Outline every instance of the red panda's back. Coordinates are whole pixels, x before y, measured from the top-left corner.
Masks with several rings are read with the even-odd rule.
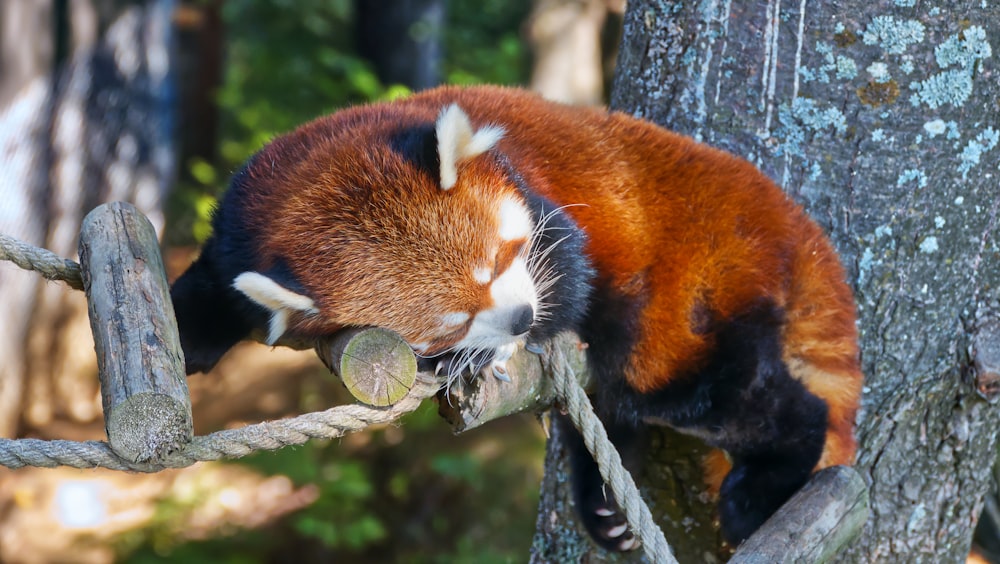
[[[520,90],[485,87],[466,89],[438,89],[413,99],[431,109],[457,101],[479,125],[496,124],[508,130],[498,145],[532,189],[563,206],[588,234],[587,250],[598,271],[599,281],[623,292],[648,292],[654,312],[644,330],[658,336],[633,354],[634,374],[643,375],[684,372],[701,361],[707,342],[693,322],[707,306],[720,318],[735,314],[764,296],[786,311],[785,357],[793,373],[818,395],[829,399],[832,433],[826,460],[844,462],[853,451],[852,425],[861,385],[853,298],[836,253],[820,228],[765,175],[747,161],[624,114],[552,103]],[[632,381],[638,389],[654,389],[662,381]],[[662,365],[655,371],[642,363]]]
[[[842,279],[837,260],[818,227],[763,174],[746,161],[621,113],[555,104],[520,90],[484,87],[467,89],[438,89],[412,98],[413,103],[433,108],[457,101],[478,125],[496,124],[508,130],[498,146],[531,188],[562,206],[588,233],[588,253],[605,283],[624,289],[653,286],[650,296],[658,313],[651,328],[672,346],[646,351],[660,363],[662,358],[677,360],[677,373],[700,360],[687,352],[704,346],[704,339],[690,323],[699,308],[710,307],[716,316],[728,317],[765,295],[784,308],[793,294],[823,289],[791,282],[801,272],[825,281],[832,274]],[[808,296],[797,296],[796,303],[808,301]]]

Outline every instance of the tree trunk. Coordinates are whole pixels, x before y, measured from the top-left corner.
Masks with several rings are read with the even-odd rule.
[[[826,229],[840,252],[857,296],[866,387],[857,431],[860,443],[857,467],[871,487],[871,516],[862,534],[840,558],[845,561],[962,561],[967,553],[997,450],[997,357],[1000,346],[1000,244],[998,238],[1000,131],[996,102],[1000,97],[1000,75],[993,49],[1000,48],[1000,6],[984,2],[821,2],[701,3],[634,0],[629,3],[612,105],[751,160],[785,189]],[[719,554],[709,535],[695,540],[666,532],[675,549],[686,554]],[[675,486],[653,487],[647,479],[645,489],[654,508],[670,506]],[[647,464],[646,474],[672,475],[673,465]],[[542,511],[551,510],[557,495],[550,488],[543,491]]]
[[[602,103],[605,99],[604,60],[602,51],[601,36],[608,13],[607,0],[535,0],[533,10],[526,26],[527,32],[534,54],[531,88],[547,98],[571,104],[594,105]]]
[[[0,55],[5,70],[0,89],[0,231],[68,257],[76,255],[77,237],[83,216],[99,203],[111,200],[132,201],[158,228],[162,227],[161,200],[173,177],[172,135],[174,93],[171,82],[171,17],[174,0],[94,2],[3,2],[0,9],[3,31]],[[22,420],[30,426],[41,426],[60,416],[75,422],[90,421],[100,416],[93,347],[82,294],[67,292],[61,285],[41,283],[39,276],[5,265],[0,268],[0,290],[5,316],[0,333],[0,436],[14,436]]]
[[[436,86],[441,80],[442,45],[441,34],[445,18],[446,0],[356,0],[354,4],[357,22],[357,43],[360,54],[371,61],[381,81],[385,84],[402,84],[413,90],[421,90]]]

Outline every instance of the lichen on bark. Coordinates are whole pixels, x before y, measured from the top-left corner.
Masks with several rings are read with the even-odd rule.
[[[950,2],[807,2],[745,4],[722,0],[698,3],[638,0],[629,3],[612,105],[751,160],[824,226],[840,253],[857,298],[866,388],[858,428],[860,447],[857,466],[871,487],[872,514],[861,537],[840,557],[844,561],[960,561],[966,555],[996,455],[1000,411],[983,397],[970,354],[977,327],[998,323],[1000,310],[995,302],[1000,280],[1000,245],[997,234],[1000,205],[1000,143],[994,142],[1000,81],[994,49],[1000,48],[1000,5],[974,0]],[[650,490],[653,507],[671,503],[668,489]]]

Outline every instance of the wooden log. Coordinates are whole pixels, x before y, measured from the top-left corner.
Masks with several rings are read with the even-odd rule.
[[[729,562],[735,564],[816,563],[830,561],[843,548],[859,535],[868,516],[868,490],[862,478],[852,467],[836,466],[820,471],[755,533],[740,546]]]
[[[555,402],[556,396],[551,378],[539,355],[520,348],[507,364],[510,382],[490,376],[479,376],[459,385],[453,385],[448,391],[447,401],[439,402],[439,412],[452,426],[454,432],[459,433],[478,427],[489,421],[515,413],[545,411]],[[554,338],[546,347],[560,347],[581,384],[586,387],[589,375],[586,363],[586,350],[576,335],[571,333],[562,333]]]
[[[340,331],[332,339],[316,344],[316,352],[330,370],[340,378],[353,396],[363,403],[379,407],[391,405],[399,401],[414,386],[417,370],[416,357],[405,341],[395,332],[378,328],[359,328]]]
[[[84,286],[97,355],[106,429],[111,448],[121,457],[136,462],[154,462],[191,440],[193,433],[191,408],[177,326],[156,234],[148,220],[130,204],[118,202],[100,206],[87,215],[82,224],[79,249]]]
[[[383,406],[394,404],[412,388],[418,370],[415,355],[402,338],[395,333],[381,328],[368,327],[341,331],[331,339],[312,344],[321,360],[340,379],[355,398],[368,405]],[[460,386],[453,386],[446,401],[441,402],[440,412],[449,422],[456,433],[477,427],[491,420],[515,413],[546,410],[555,399],[555,392],[538,355],[520,349],[508,363],[511,383],[489,377],[478,377]],[[576,335],[567,333],[557,337],[550,345],[562,348],[582,383],[588,378],[585,349]],[[280,341],[282,345],[305,348],[309,345],[303,342]]]

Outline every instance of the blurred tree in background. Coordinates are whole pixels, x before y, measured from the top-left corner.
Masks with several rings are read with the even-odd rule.
[[[175,158],[173,141],[175,103],[170,52],[172,0],[80,2],[41,0],[34,2],[2,2],[0,10],[0,231],[68,257],[75,257],[80,222],[88,211],[104,201],[121,200],[134,203],[160,230],[163,225],[162,202],[174,180]],[[43,282],[40,277],[5,265],[0,271],[0,293],[4,315],[0,335],[0,436],[9,437],[24,429],[70,423],[60,431],[73,432],[75,426],[100,416],[95,375],[96,365],[83,296]]]
[[[233,170],[274,136],[342,106],[394,98],[438,82],[528,84],[536,80],[545,42],[560,39],[568,28],[588,29],[594,43],[619,21],[603,17],[601,0],[550,2],[526,0],[120,0],[42,0],[1,3],[0,141],[8,151],[0,160],[0,230],[74,258],[80,218],[97,203],[110,199],[131,199],[163,229],[165,261],[174,276],[184,268],[208,233],[211,209]],[[534,528],[544,437],[531,418],[511,418],[455,438],[430,403],[397,426],[222,464],[207,464],[148,476],[99,471],[0,469],[0,560],[93,562],[169,560],[227,562],[313,561],[504,562],[525,560]],[[2,305],[9,313],[0,331],[5,363],[0,369],[0,434],[75,439],[100,438],[103,433],[93,354],[81,295],[1,264]],[[350,399],[311,355],[248,344],[222,362],[212,374],[190,378],[197,433],[323,408]],[[556,64],[574,69],[604,65],[609,58],[590,46]],[[528,29],[541,19],[561,22],[544,39]],[[571,4],[588,6],[556,21],[543,15]],[[599,100],[603,85],[590,80],[583,102]],[[21,351],[35,360],[19,361]]]

